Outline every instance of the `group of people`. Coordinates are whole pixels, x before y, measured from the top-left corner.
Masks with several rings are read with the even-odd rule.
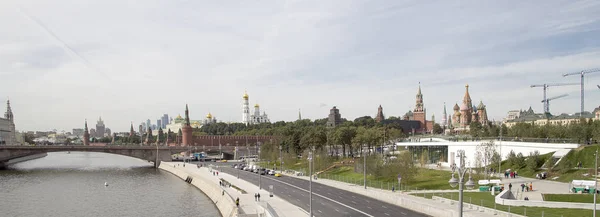
[[[528,183],[530,184],[528,186],[527,183],[523,183],[521,184],[522,192],[526,192],[533,191],[532,183]]]
[[[506,179],[507,178],[517,178],[518,176],[518,172],[516,171],[505,171],[504,175]]]

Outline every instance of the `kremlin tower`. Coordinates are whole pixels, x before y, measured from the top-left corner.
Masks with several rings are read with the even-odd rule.
[[[185,118],[185,123],[181,130],[182,130],[182,142],[184,146],[187,145],[191,145],[192,143],[192,136],[193,132],[192,128],[190,124],[189,113],[188,106],[186,103]]]
[[[88,129],[87,122],[87,120],[85,120],[85,125],[84,129],[83,142],[84,145],[89,146],[90,136]]]

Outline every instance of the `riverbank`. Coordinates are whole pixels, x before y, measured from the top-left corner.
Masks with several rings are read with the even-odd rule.
[[[200,175],[187,172],[184,168],[182,163],[161,162],[159,168],[163,170],[171,173],[185,181],[193,185],[199,189],[212,200],[223,217],[233,217],[238,216],[238,209],[233,198],[222,190],[219,185],[211,181],[207,178]],[[191,164],[186,164],[189,166],[194,167],[197,165]]]
[[[33,160],[45,157],[49,154],[46,153],[39,153],[41,154],[36,154],[23,157],[9,160],[7,162],[3,162],[5,163],[0,162],[0,169],[4,169],[9,166],[18,163]]]

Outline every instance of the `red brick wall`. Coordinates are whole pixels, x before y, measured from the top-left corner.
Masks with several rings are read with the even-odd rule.
[[[421,129],[416,129],[416,132],[419,133],[423,133],[423,130],[426,129],[427,125],[425,118],[425,113],[423,112],[413,112],[413,119],[420,122],[421,126]]]

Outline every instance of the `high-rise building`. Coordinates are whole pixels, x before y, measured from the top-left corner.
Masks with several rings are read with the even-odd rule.
[[[163,114],[163,116],[161,118],[162,126],[161,126],[164,130],[166,127],[166,125],[170,124],[170,120],[168,114]]]
[[[145,128],[146,132],[149,127],[151,130],[152,126],[150,119],[147,119],[146,122],[146,130]]]
[[[92,135],[95,137],[104,137],[104,136],[106,132],[105,126],[103,121],[100,116],[98,121],[96,125],[95,134]]]
[[[157,128],[162,128],[163,124],[162,126],[162,119],[158,119],[157,121],[157,125],[156,123]]]
[[[4,115],[4,118],[0,118],[0,145],[15,145],[17,141],[16,138],[16,130],[14,122],[14,118],[10,104],[10,100],[7,100],[7,106],[6,111]]]

